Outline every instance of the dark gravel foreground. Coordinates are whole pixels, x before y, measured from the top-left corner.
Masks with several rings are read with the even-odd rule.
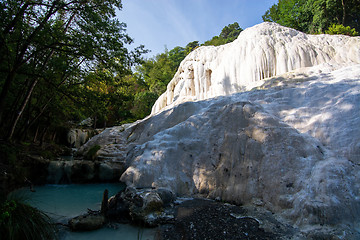
[[[156,239],[161,240],[186,240],[190,239],[197,240],[210,240],[214,239],[227,240],[245,239],[254,240],[261,240],[284,239],[285,236],[290,237],[294,233],[290,226],[285,226],[278,222],[271,216],[263,216],[265,220],[258,220],[257,217],[253,217],[254,214],[249,215],[249,210],[242,207],[203,199],[193,199],[184,201],[175,207],[175,220],[173,224],[167,224],[159,227]],[[271,222],[272,228],[266,232],[261,226],[260,221],[266,221]]]

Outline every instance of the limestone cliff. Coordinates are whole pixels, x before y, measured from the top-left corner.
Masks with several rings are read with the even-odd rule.
[[[128,185],[139,187],[166,187],[172,189],[179,196],[199,195],[244,204],[261,206],[289,220],[305,232],[324,231],[345,239],[358,239],[360,235],[357,229],[360,222],[360,49],[360,37],[318,35],[312,36],[271,23],[265,23],[243,31],[235,42],[219,47],[201,47],[186,57],[167,89],[154,106],[152,115],[131,125],[111,128],[94,137],[79,150],[84,152],[94,144],[102,145],[100,152],[111,161],[125,161],[127,168],[120,179]]]

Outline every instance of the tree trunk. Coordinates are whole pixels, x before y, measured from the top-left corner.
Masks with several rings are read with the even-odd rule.
[[[26,136],[27,135],[29,130],[31,127],[38,119],[44,112],[48,106],[52,101],[54,99],[52,96],[51,98],[47,100],[46,104],[42,107],[39,113],[30,121],[30,118],[27,125],[26,123],[26,125],[23,132]]]
[[[27,61],[24,61],[24,57],[26,52],[37,33],[43,28],[54,13],[60,9],[55,8],[60,0],[55,0],[52,4],[50,8],[44,17],[44,18],[40,23],[34,30],[27,39],[24,40],[24,43],[19,52],[11,70],[8,75],[3,86],[0,96],[0,126],[3,122],[3,118],[2,118],[4,110],[5,102],[8,93],[10,89],[11,84],[13,81],[15,77],[17,70]]]
[[[56,142],[55,141],[57,133],[56,130],[55,130],[52,136],[52,142]]]
[[[94,121],[93,128],[96,129],[97,121],[97,116],[95,114]]]
[[[13,136],[16,126],[27,104],[34,89],[38,81],[39,80],[35,80],[30,87],[28,91],[20,109],[13,123],[12,124],[8,139],[9,140],[11,140]]]
[[[45,127],[45,128],[42,133],[40,145],[42,147],[45,141],[46,135],[48,128],[49,127]]]
[[[39,130],[39,125],[38,125],[35,132],[33,139],[33,143],[36,143]]]
[[[342,0],[343,15],[342,18],[342,25],[346,26],[345,25],[346,21],[346,11],[345,4],[344,0]]]

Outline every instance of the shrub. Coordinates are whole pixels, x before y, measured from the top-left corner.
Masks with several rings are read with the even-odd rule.
[[[50,218],[46,214],[39,210],[25,203],[19,198],[9,196],[0,206],[0,234],[4,239],[13,240],[23,239],[26,240],[39,240],[56,239],[56,226],[52,223]]]
[[[0,170],[1,168],[0,181],[2,186],[0,186],[0,191],[3,191],[3,193],[0,193],[5,195],[16,187],[23,185],[24,178],[26,177],[27,171],[23,164],[23,160],[19,154],[20,150],[16,147],[6,142],[0,142]]]
[[[324,32],[327,34],[336,35],[340,34],[343,35],[354,36],[358,36],[359,34],[354,28],[350,28],[350,26],[346,26],[346,27],[341,24],[332,24],[327,31]]]

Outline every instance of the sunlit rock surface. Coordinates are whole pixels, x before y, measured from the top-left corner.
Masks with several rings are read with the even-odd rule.
[[[261,206],[288,220],[307,234],[315,231],[332,234],[345,239],[358,239],[360,219],[360,46],[360,37],[354,37],[321,35],[311,36],[274,24],[264,23],[244,31],[235,42],[224,46],[200,48],[189,55],[182,63],[177,74],[169,85],[166,93],[159,99],[152,115],[133,124],[109,129],[91,139],[81,150],[85,151],[95,144],[102,146],[100,151],[111,160],[124,161],[128,167],[120,179],[133,187],[167,187],[179,196],[196,195],[244,204]],[[212,76],[207,79],[207,72]],[[250,91],[240,92],[255,87]]]
[[[242,31],[238,39],[231,43],[217,47],[201,47],[193,51],[185,58],[171,82],[167,85],[167,90],[157,101],[153,107],[152,113],[156,113],[166,106],[177,104],[184,101],[195,100],[201,100],[218,96],[228,95],[241,91],[249,90],[263,83],[262,79],[282,74],[297,69],[326,63],[333,64],[333,69],[351,63],[360,63],[360,54],[359,50],[360,38],[341,36],[317,35],[308,35],[298,31],[280,26],[274,23],[263,23]]]

